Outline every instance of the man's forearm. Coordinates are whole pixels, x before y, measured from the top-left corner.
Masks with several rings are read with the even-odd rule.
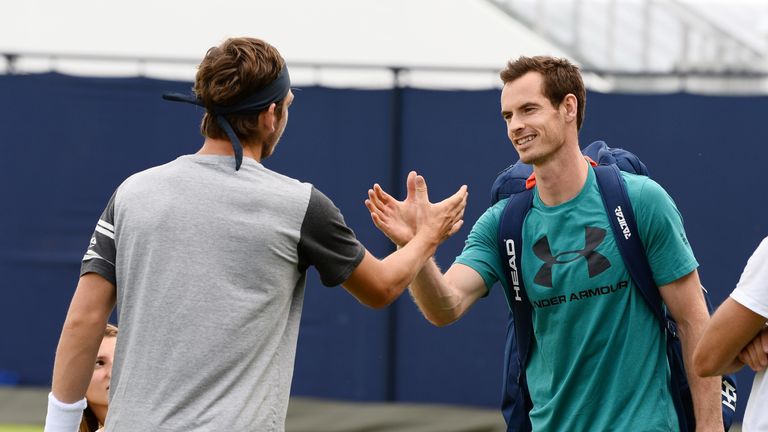
[[[45,432],[73,432],[77,430],[83,411],[87,405],[84,397],[93,371],[95,361],[106,324],[107,316],[91,312],[83,314],[83,310],[77,301],[78,297],[77,292],[66,319],[57,350],[53,376],[53,387],[48,399],[48,405],[45,423]]]
[[[108,318],[115,305],[115,286],[98,274],[89,273],[81,277],[69,308],[57,349],[54,366],[52,392],[57,399],[64,403],[72,403],[83,398],[93,372],[96,357]]]
[[[678,322],[686,372],[692,396],[695,416],[697,424],[697,430],[702,430],[722,431],[721,384],[722,386],[721,376],[702,378],[695,374],[693,369],[693,354],[697,343],[704,331],[706,324],[705,318],[696,322]]]
[[[346,289],[362,303],[373,308],[383,308],[399,297],[434,253],[437,243],[427,237],[418,235],[405,246],[381,260],[377,259],[367,251],[363,259],[348,278],[341,285]]]
[[[392,277],[388,285],[406,287],[410,282],[414,280],[421,271],[421,269],[431,261],[439,243],[428,236],[418,234],[402,248],[398,246],[396,251],[382,260],[388,267],[397,270],[385,275],[381,275],[381,277]]]
[[[426,318],[432,323],[439,326],[450,324],[459,318],[463,312],[461,296],[452,291],[450,286],[447,284],[444,276],[434,260],[430,259],[425,264],[412,283],[410,289],[411,294],[419,308]]]
[[[64,326],[56,353],[53,375],[52,393],[60,401],[66,403],[72,403],[83,398],[90,381],[99,347],[107,321],[106,317],[102,319],[95,317],[88,317],[91,319],[73,319],[69,315]]]

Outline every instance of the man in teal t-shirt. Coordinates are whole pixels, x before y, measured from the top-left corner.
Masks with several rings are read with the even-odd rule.
[[[509,137],[523,162],[533,165],[534,203],[523,224],[522,276],[533,311],[534,340],[526,370],[533,407],[529,414],[533,431],[678,431],[678,420],[669,390],[669,369],[666,357],[664,334],[630,277],[618,251],[590,163],[581,155],[577,135],[584,118],[585,90],[578,69],[565,60],[548,57],[523,57],[509,63],[502,73],[501,109]],[[679,324],[685,359],[689,359],[709,317],[696,270],[697,264],[686,238],[681,218],[671,198],[658,184],[646,177],[624,173],[624,177],[654,278],[666,306]],[[459,319],[478,298],[485,296],[497,280],[507,285],[497,247],[498,226],[506,199],[489,208],[478,220],[469,234],[464,250],[444,275],[432,261],[426,264],[411,286],[412,295],[427,319],[436,325],[445,325]],[[375,224],[400,247],[409,241],[415,229],[415,184],[411,175],[408,180],[408,198],[397,202],[377,185],[369,193],[368,207]],[[689,374],[698,430],[722,430],[719,379],[703,379]]]

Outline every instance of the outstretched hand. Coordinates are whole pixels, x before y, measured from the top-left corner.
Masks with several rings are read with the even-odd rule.
[[[458,231],[463,224],[462,220],[468,194],[466,186],[462,186],[456,193],[442,201],[434,204],[429,201],[427,186],[424,178],[412,170],[407,176],[407,195],[404,201],[397,200],[386,192],[377,184],[367,192],[369,197],[365,202],[374,223],[387,237],[399,246],[403,246],[421,231],[430,236],[439,243]]]
[[[403,246],[415,236],[417,209],[415,201],[415,183],[416,173],[412,170],[407,177],[407,195],[405,201],[398,201],[382,189],[379,184],[375,184],[372,189],[368,190],[368,199],[364,202],[370,212],[373,223],[394,243],[399,246]]]

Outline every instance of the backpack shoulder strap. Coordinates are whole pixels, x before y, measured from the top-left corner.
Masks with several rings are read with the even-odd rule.
[[[527,189],[510,196],[500,219],[497,245],[508,288],[505,293],[510,309],[513,313],[515,334],[521,367],[523,371],[527,362],[531,339],[533,334],[531,305],[525,289],[521,271],[522,245],[522,229],[525,218],[532,206],[533,196],[533,189]]]
[[[617,246],[631,277],[637,286],[642,296],[663,328],[667,329],[667,322],[662,306],[661,296],[653,278],[651,269],[642,243],[640,238],[636,220],[623,178],[619,169],[615,164],[593,167],[596,178],[612,229]]]

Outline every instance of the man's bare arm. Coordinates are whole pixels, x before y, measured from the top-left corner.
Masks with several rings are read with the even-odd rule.
[[[722,431],[721,388],[721,381],[720,377],[703,378],[694,373],[693,361],[695,348],[709,320],[709,316],[697,271],[694,271],[666,285],[659,287],[660,293],[671,315],[677,323],[683,352],[683,358],[692,395],[695,415],[698,430]]]
[[[382,260],[377,259],[367,251],[363,260],[342,285],[361,302],[372,307],[385,307],[400,295],[434,253],[438,245],[461,228],[467,196],[466,186],[462,186],[454,195],[436,204],[429,203],[426,181],[414,172],[409,177],[412,203],[413,232],[405,245]]]
[[[52,394],[62,403],[71,403],[81,400],[84,396],[93,372],[95,361],[108,319],[114,307],[116,299],[115,287],[112,283],[95,273],[87,273],[81,277],[69,308],[57,349],[53,374]]]
[[[410,291],[417,305],[427,320],[438,326],[446,325],[460,318],[475,301],[486,293],[487,289],[481,276],[474,270],[462,264],[454,264],[444,275],[434,261],[429,259],[411,284]],[[366,203],[374,224],[398,246],[403,247],[411,241],[417,228],[416,211],[416,172],[410,172],[407,178],[407,196],[403,201],[399,201],[384,191],[379,185],[375,185],[368,193],[369,197]]]
[[[452,265],[444,275],[433,260],[429,260],[418,275],[411,285],[410,291],[417,305],[428,321],[437,326],[443,326],[455,322],[482,296],[488,291],[483,279],[475,270],[465,265],[457,263]]]
[[[715,376],[735,371],[741,368],[744,364],[740,356],[751,363],[753,370],[760,367],[765,368],[766,359],[765,350],[762,345],[762,331],[767,319],[745,307],[729,297],[723,303],[714,314],[702,336],[695,351],[693,363],[696,374],[703,376]]]

